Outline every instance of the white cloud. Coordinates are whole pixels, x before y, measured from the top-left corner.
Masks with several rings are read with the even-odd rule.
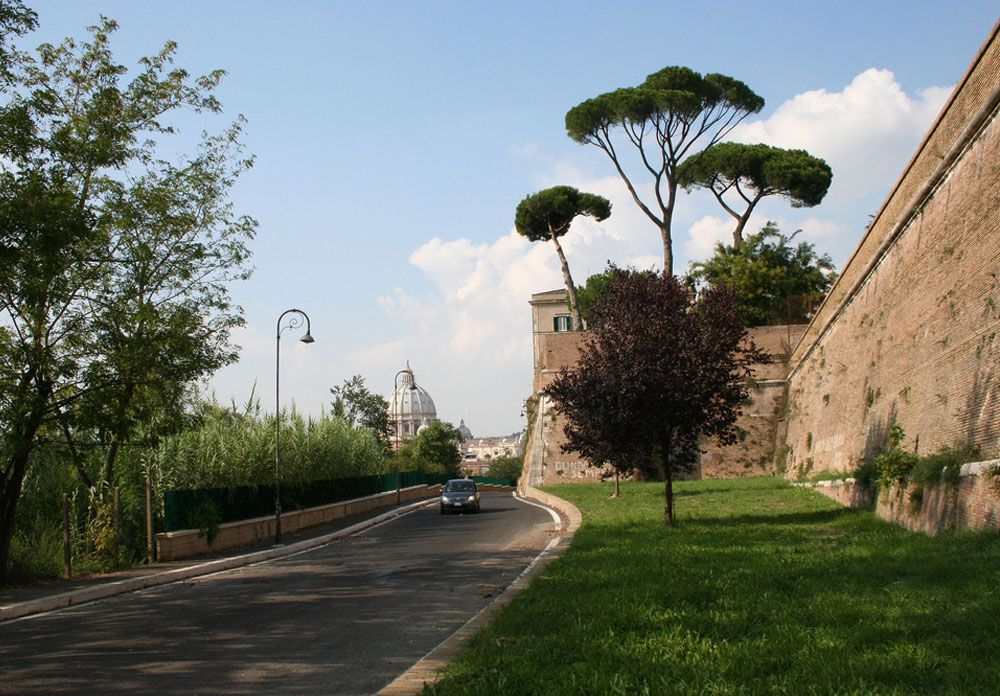
[[[845,210],[856,204],[874,191],[883,197],[898,177],[920,139],[927,130],[951,92],[949,87],[934,87],[920,90],[914,98],[904,92],[891,71],[872,68],[860,74],[840,92],[821,90],[807,91],[784,103],[768,119],[742,124],[731,133],[731,140],[750,143],[764,143],[786,148],[802,148],[827,161],[833,170],[833,183],[823,206],[828,209]]]
[[[684,255],[691,261],[701,261],[711,257],[717,243],[732,243],[732,232],[736,224],[730,216],[725,219],[710,215],[706,215],[694,223],[689,229],[687,239],[683,242]]]
[[[532,243],[511,229],[491,243],[475,243],[467,239],[431,239],[414,249],[408,260],[431,282],[433,290],[420,297],[401,287],[378,299],[382,309],[399,327],[399,334],[345,356],[353,371],[385,372],[384,363],[401,366],[410,358],[418,381],[434,396],[441,418],[455,422],[463,417],[476,432],[478,424],[507,423],[531,390],[531,336],[529,300],[532,293],[562,287],[563,279],[552,243]],[[827,160],[834,169],[834,185],[826,201],[815,209],[791,209],[784,200],[765,199],[747,227],[755,231],[772,218],[786,234],[802,228],[799,238],[816,244],[819,253],[829,253],[842,264],[861,235],[864,222],[890,188],[949,93],[946,88],[932,88],[907,96],[889,71],[869,69],[839,92],[806,91],[779,107],[768,119],[742,125],[733,135],[734,140],[805,149]],[[657,228],[637,207],[618,176],[592,176],[571,161],[554,161],[532,144],[517,149],[542,167],[533,184],[536,190],[563,183],[607,197],[612,203],[612,217],[600,223],[581,217],[561,240],[576,284],[582,284],[588,275],[602,271],[610,259],[622,267],[662,268],[662,248]],[[710,257],[717,242],[730,242],[734,223],[707,194],[679,195],[674,220],[675,272],[683,272],[689,261]],[[651,200],[648,184],[636,181],[645,200]],[[373,389],[387,392],[392,385],[372,384]],[[321,365],[319,371],[336,369]]]

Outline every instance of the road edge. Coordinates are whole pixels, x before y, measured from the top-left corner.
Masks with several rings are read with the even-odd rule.
[[[405,672],[375,694],[378,696],[412,696],[421,692],[425,685],[437,681],[440,670],[456,659],[475,634],[481,630],[521,592],[526,589],[532,578],[540,572],[553,560],[561,555],[570,544],[582,521],[582,514],[571,502],[527,485],[523,494],[514,492],[515,497],[529,499],[556,510],[561,514],[562,524],[558,534],[511,584],[475,616]]]

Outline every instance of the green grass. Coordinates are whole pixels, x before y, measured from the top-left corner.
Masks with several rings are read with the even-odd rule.
[[[773,479],[685,482],[676,487],[677,526],[663,526],[663,484],[624,483],[622,498],[610,500],[611,485],[568,485],[546,489],[577,504],[585,519],[567,553],[547,567],[473,642],[462,658],[445,670],[442,681],[426,690],[427,694],[846,694],[870,696],[884,694],[997,694],[1000,690],[1000,535],[951,533],[931,538],[883,523],[868,512],[845,509],[816,492]]]

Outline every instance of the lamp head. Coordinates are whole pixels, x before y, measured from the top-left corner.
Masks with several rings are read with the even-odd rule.
[[[307,344],[310,344],[314,342],[314,339],[308,331],[307,332],[304,336],[301,337],[300,341]]]

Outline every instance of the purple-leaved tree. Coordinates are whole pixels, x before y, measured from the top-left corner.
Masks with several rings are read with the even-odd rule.
[[[732,444],[737,436],[735,422],[747,397],[753,364],[765,363],[769,356],[755,347],[736,308],[734,292],[725,286],[708,287],[695,302],[687,290],[672,275],[643,273],[609,267],[610,278],[593,307],[588,333],[576,368],[565,371],[547,390],[565,419],[566,451],[579,451],[593,466],[609,466],[623,474],[637,473],[665,481],[665,522],[673,525],[673,481],[677,474],[689,470],[696,457],[699,438],[713,435],[722,444]]]

